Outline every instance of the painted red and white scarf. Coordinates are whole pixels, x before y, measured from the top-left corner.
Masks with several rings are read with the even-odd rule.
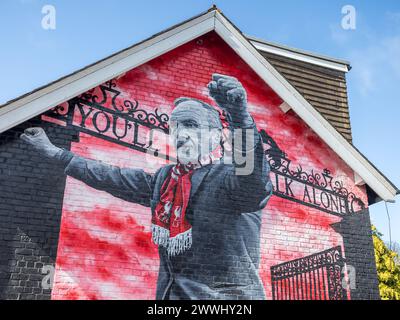
[[[190,196],[191,188],[191,178],[195,170],[199,168],[212,163],[221,158],[221,153],[220,148],[216,148],[208,157],[207,161],[201,161],[202,165],[184,165],[179,163],[172,167],[168,175],[161,188],[161,195],[160,200],[156,206],[152,219],[152,238],[154,243],[167,249],[168,254],[174,256],[183,252],[190,248],[192,244],[192,227],[186,218],[186,214]]]
[[[172,167],[168,175],[161,188],[161,195],[159,203],[157,204],[152,217],[152,238],[154,243],[158,245],[166,248],[169,255],[174,256],[183,252],[191,248],[192,242],[192,227],[186,218],[186,214],[190,196],[191,188],[191,178],[195,170],[206,165],[208,165],[218,160],[222,157],[222,147],[220,146],[200,161],[201,165],[184,165],[179,163]],[[227,128],[228,124],[226,120],[225,115],[220,112],[220,116],[223,128]]]

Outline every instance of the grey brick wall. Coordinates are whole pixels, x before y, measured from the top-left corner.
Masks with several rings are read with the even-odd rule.
[[[42,274],[42,268],[46,265],[54,266],[56,257],[65,179],[62,169],[40,157],[17,138],[25,128],[37,125],[44,127],[51,140],[68,149],[73,135],[64,128],[43,122],[35,118],[0,135],[0,299],[50,299],[50,289],[43,289],[41,283],[46,274]]]
[[[375,300],[380,299],[373,244],[369,211],[368,208],[362,212],[355,215],[345,216],[342,221],[334,226],[334,229],[342,235],[343,240],[346,263],[354,268],[355,272],[355,288],[351,290],[351,299],[356,300]]]

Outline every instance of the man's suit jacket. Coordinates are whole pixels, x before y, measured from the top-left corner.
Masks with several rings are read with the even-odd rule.
[[[260,137],[254,125],[255,147],[247,153],[254,155],[254,171],[248,175],[237,175],[235,164],[214,163],[195,170],[191,178],[192,186],[186,217],[192,226],[192,248],[178,255],[169,257],[165,248],[159,247],[160,261],[156,299],[265,299],[263,286],[258,273],[260,258],[260,244],[261,210],[266,204],[272,193],[272,185],[269,178],[269,168],[264,153]],[[65,173],[97,189],[105,191],[119,198],[149,207],[153,213],[160,198],[160,189],[169,172],[171,165],[160,168],[153,176],[139,169],[121,168],[105,164],[99,161],[89,160],[64,151]]]

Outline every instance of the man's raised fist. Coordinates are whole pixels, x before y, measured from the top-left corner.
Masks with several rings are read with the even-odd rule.
[[[213,98],[220,108],[227,112],[230,116],[230,120],[233,127],[247,127],[253,125],[253,121],[247,110],[247,96],[246,91],[240,82],[236,78],[229,76],[214,73],[212,76],[212,81],[208,85],[210,96]]]
[[[51,143],[45,132],[42,128],[38,127],[33,127],[24,130],[24,133],[20,137],[23,141],[30,145],[37,151],[42,155],[49,158],[54,158],[62,149],[55,146]]]
[[[212,81],[208,85],[210,95],[222,109],[226,110],[229,114],[236,113],[241,113],[247,109],[247,97],[246,92],[242,85],[236,78],[229,76],[218,74],[212,74]]]

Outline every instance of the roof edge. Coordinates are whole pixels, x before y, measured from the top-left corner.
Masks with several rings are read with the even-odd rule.
[[[254,45],[231,21],[220,12],[216,12],[215,17],[216,17],[215,30],[253,69],[285,102],[287,102],[300,118],[308,124],[335,153],[339,155],[350,168],[355,172],[385,200],[390,200],[394,199],[397,188],[378,170],[367,161],[361,153],[338,132],[288,81],[273,67]]]
[[[346,72],[351,71],[351,65],[349,61],[319,54],[312,52],[279,44],[261,39],[250,35],[244,35],[257,49],[262,51],[271,53],[290,58],[299,61],[306,62],[311,64],[320,66],[339,71]]]
[[[363,152],[362,152],[352,143],[349,144],[367,161],[384,179],[388,181],[393,188],[396,196],[397,195],[400,194],[400,190],[385,174],[375,166],[373,162],[369,160],[367,156],[365,156]]]
[[[80,80],[79,90],[74,89],[74,96],[78,95],[104,82],[120,75],[128,70],[146,62],[184,43],[213,30],[214,26],[214,22],[213,18],[218,11],[212,8],[211,9],[155,34],[148,38],[86,66],[78,70],[11,100],[0,106],[0,133],[28,119],[28,113],[32,113],[31,117],[35,116],[40,113],[44,112],[43,107],[38,104],[50,108],[62,102],[54,99],[56,95],[63,95],[63,100],[66,101],[73,97],[65,89]],[[31,112],[19,108],[27,105],[32,108]],[[20,112],[15,118],[10,115],[18,109]],[[113,69],[118,69],[120,73],[115,73]],[[7,125],[6,121],[10,121]]]
[[[334,152],[340,156],[377,194],[386,200],[393,200],[398,190],[389,180],[364,158],[362,154],[341,135],[265,58],[249,39],[214,6],[212,8],[201,14],[155,35],[77,72],[58,80],[42,89],[13,100],[13,102],[0,108],[0,132],[4,131],[35,116],[96,86],[173,49],[210,31],[214,30],[283,100],[287,102],[300,118],[308,124]]]
[[[196,19],[204,15],[213,11],[220,11],[214,4],[213,6],[199,14],[194,16],[174,25],[152,35],[121,50],[115,52],[101,59],[80,68],[64,76],[57,78],[57,79],[42,85],[23,94],[5,102],[0,105],[0,109],[36,92],[63,80],[73,75],[85,70],[98,64],[109,59],[119,55],[120,54],[136,47],[156,37],[174,29],[186,23]]]

